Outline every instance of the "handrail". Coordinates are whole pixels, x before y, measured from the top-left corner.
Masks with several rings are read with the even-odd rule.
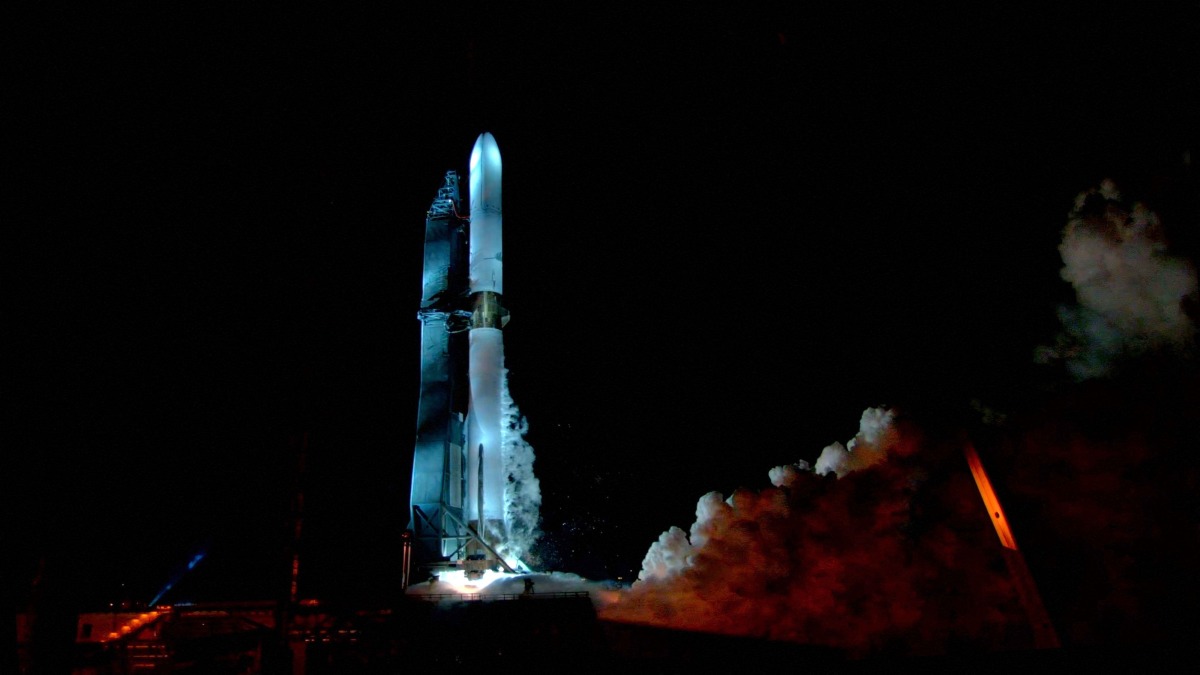
[[[458,600],[465,601],[480,601],[503,600],[562,598],[587,598],[590,594],[585,591],[570,592],[523,593],[505,594],[459,593],[437,594],[409,594],[411,598],[420,600],[431,601]]]

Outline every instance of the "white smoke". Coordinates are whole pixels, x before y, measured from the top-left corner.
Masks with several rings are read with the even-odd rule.
[[[505,476],[504,501],[504,521],[507,535],[498,547],[498,552],[507,558],[522,560],[540,535],[539,524],[541,499],[540,484],[532,469],[535,458],[533,449],[524,437],[528,430],[528,424],[517,408],[510,393],[508,382],[508,370],[503,368],[501,382],[501,454]]]
[[[670,580],[694,566],[698,554],[715,530],[724,529],[715,523],[729,520],[734,509],[740,506],[742,518],[746,518],[755,499],[747,491],[736,491],[727,501],[720,492],[713,491],[704,495],[697,504],[697,520],[692,526],[690,536],[677,526],[671,526],[649,549],[643,561],[643,568],[638,578],[642,583]],[[896,433],[890,426],[894,416],[892,411],[880,408],[865,409],[860,421],[860,431],[848,446],[856,452],[853,456],[845,446],[837,442],[825,448],[817,462],[817,473],[822,475],[834,470],[839,476],[883,460],[887,447],[894,444]],[[769,479],[775,487],[790,487],[812,470],[808,461],[800,460],[793,464],[774,467],[769,472]],[[782,493],[773,493],[775,497],[765,500],[769,510],[779,509],[778,515],[783,515],[787,509],[786,500],[780,498]],[[892,443],[884,444],[885,439],[890,439]]]
[[[800,460],[792,465],[785,465],[772,468],[769,472],[769,478],[772,484],[777,487],[789,487],[799,480],[803,473],[811,471],[811,467],[807,461]]]
[[[885,459],[887,450],[894,446],[898,440],[898,434],[891,426],[894,419],[893,411],[881,408],[869,408],[862,413],[859,433],[844,446],[840,443],[836,442],[826,447],[816,461],[815,470],[818,475],[825,475],[833,471],[840,479],[850,472],[871,466]]]
[[[1112,181],[1104,181],[1100,187],[1079,194],[1068,219],[1059,248],[1064,264],[1060,275],[1074,287],[1079,304],[1061,308],[1058,314],[1066,332],[1054,348],[1039,348],[1038,361],[1065,359],[1069,371],[1079,380],[1108,374],[1115,360],[1123,356],[1136,356],[1163,350],[1186,352],[1194,340],[1195,326],[1184,310],[1184,300],[1197,292],[1196,270],[1188,260],[1169,254],[1158,216],[1139,202],[1128,206]]]
[[[992,536],[969,478],[959,472],[924,498],[936,502],[944,520],[911,527],[913,495],[923,483],[911,465],[885,460],[890,455],[911,458],[915,439],[895,427],[893,411],[876,407],[863,412],[857,436],[844,446],[838,443],[825,450],[817,464],[840,477],[822,478],[803,461],[770,470],[771,486],[758,491],[738,489],[727,499],[713,491],[700,498],[691,531],[672,526],[650,546],[637,581],[599,608],[602,619],[825,645],[867,652],[902,636],[913,653],[938,650],[955,638],[981,643],[1000,642],[1014,619],[1011,586],[997,570],[994,548],[978,546],[975,538]],[[934,591],[947,586],[957,589],[952,595]]]
[[[650,581],[670,579],[689,567],[692,554],[694,550],[685,532],[677,526],[670,526],[649,549],[643,561],[643,568],[638,577],[639,581]],[[710,492],[702,498],[701,502],[715,495],[720,500],[720,493]]]

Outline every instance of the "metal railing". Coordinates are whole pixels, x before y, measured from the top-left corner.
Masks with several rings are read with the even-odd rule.
[[[525,593],[497,594],[472,593],[468,594],[453,593],[441,594],[410,594],[411,598],[432,602],[449,601],[453,600],[460,601],[482,601],[505,600],[536,599],[589,598],[589,592],[583,591],[570,592]]]

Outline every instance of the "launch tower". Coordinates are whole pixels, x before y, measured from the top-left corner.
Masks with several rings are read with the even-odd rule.
[[[500,151],[490,132],[479,136],[471,153],[469,217],[464,218],[458,173],[449,170],[427,214],[421,304],[417,315],[421,323],[421,378],[410,501],[410,523],[415,567],[434,574],[440,569],[462,569],[472,578],[490,568],[514,571],[495,550],[504,533],[503,511],[505,478],[501,450],[501,393],[503,370],[503,328],[509,316],[503,305],[501,175]]]

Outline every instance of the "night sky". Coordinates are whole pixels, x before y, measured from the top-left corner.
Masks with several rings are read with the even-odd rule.
[[[927,426],[956,429],[972,420],[972,400],[1005,412],[1040,406],[1069,387],[1062,371],[1033,363],[1035,347],[1055,341],[1058,305],[1074,301],[1057,248],[1075,196],[1108,178],[1161,215],[1174,251],[1195,261],[1199,248],[1197,179],[1200,64],[1196,3],[1098,3],[1059,11],[982,1],[961,12],[917,7],[772,12],[576,8],[572,13],[460,9],[415,13],[398,5],[320,11],[162,7],[90,15],[45,11],[15,23],[5,183],[17,206],[6,217],[3,514],[8,587],[23,598],[41,568],[46,585],[81,602],[147,601],[200,549],[208,555],[166,600],[274,596],[286,567],[287,513],[298,483],[306,492],[302,594],[365,596],[397,584],[398,537],[405,526],[418,383],[419,305],[425,212],[448,169],[463,174],[476,135],[493,132],[504,160],[506,352],[512,395],[528,421],[544,498],[542,565],[599,579],[634,578],[647,548],[669,525],[689,526],[704,492],[765,487],[770,467],[816,457],[827,443],[851,439],[865,407],[898,405]],[[303,434],[308,434],[307,471],[296,469]]]

